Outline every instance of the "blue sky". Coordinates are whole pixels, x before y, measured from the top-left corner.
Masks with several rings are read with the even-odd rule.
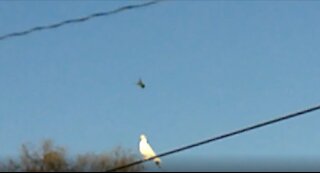
[[[66,147],[71,154],[109,151],[119,145],[137,154],[139,135],[144,132],[156,151],[160,153],[249,125],[318,104],[320,100],[320,57],[320,22],[320,3],[316,1],[169,1],[145,8],[129,11],[106,17],[94,19],[84,23],[69,25],[53,30],[44,31],[1,41],[0,48],[0,156],[16,156],[22,143],[38,144],[45,139],[51,139],[57,144]],[[307,116],[292,120],[163,158],[163,163],[171,163],[189,158],[211,159],[226,158],[318,158],[320,154],[319,111]],[[67,19],[81,17],[96,12],[111,10],[124,5],[139,3],[141,1],[30,1],[0,1],[0,35],[41,25],[54,23]],[[146,82],[146,89],[141,90],[135,84],[140,77]]]

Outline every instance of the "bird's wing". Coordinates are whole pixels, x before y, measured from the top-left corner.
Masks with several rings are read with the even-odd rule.
[[[140,144],[140,151],[141,153],[145,158],[146,159],[156,156],[156,155],[152,148],[151,147],[147,142],[141,141]]]

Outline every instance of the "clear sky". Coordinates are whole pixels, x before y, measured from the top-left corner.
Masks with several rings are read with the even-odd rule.
[[[51,139],[58,145],[65,146],[70,154],[110,151],[119,145],[138,154],[139,135],[144,132],[155,150],[160,153],[249,125],[308,107],[320,104],[320,21],[320,1],[168,1],[144,8],[120,13],[111,16],[94,19],[84,23],[68,25],[57,29],[38,32],[25,36],[0,41],[0,157],[16,156],[22,143],[38,144],[45,139]],[[164,165],[187,160],[196,161],[208,159],[224,160],[262,158],[262,159],[291,158],[300,160],[319,159],[320,155],[320,111],[308,115],[214,143],[209,144],[163,158]],[[0,35],[83,16],[96,12],[111,10],[124,5],[142,3],[139,1],[0,1]],[[141,76],[147,87],[143,90],[134,85]]]

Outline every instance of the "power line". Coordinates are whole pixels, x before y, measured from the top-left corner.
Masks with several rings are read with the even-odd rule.
[[[55,29],[64,25],[75,23],[79,23],[87,21],[94,18],[100,17],[107,16],[118,13],[123,11],[135,9],[145,7],[155,4],[163,0],[154,0],[152,1],[140,4],[134,5],[129,5],[118,8],[110,11],[94,13],[84,17],[73,19],[71,19],[56,23],[48,25],[42,26],[37,26],[30,29],[24,31],[16,32],[11,33],[0,36],[0,41],[6,39],[14,37],[22,36],[27,35],[34,32],[39,31],[53,29]]]
[[[126,168],[140,164],[154,159],[158,157],[162,157],[176,153],[193,148],[202,145],[212,142],[220,140],[243,133],[262,127],[272,124],[282,121],[290,119],[296,117],[301,116],[305,114],[313,112],[320,109],[320,105],[314,107],[300,111],[283,116],[267,121],[263,122],[250,126],[234,131],[215,137],[208,139],[189,145],[163,153],[145,160],[140,160],[126,165],[120,166],[106,171],[108,172],[120,170]]]

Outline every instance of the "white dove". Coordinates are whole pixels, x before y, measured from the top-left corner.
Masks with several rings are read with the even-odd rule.
[[[139,148],[140,152],[145,160],[146,160],[157,155],[155,153],[147,141],[147,139],[145,135],[143,134],[140,135],[140,139]],[[159,168],[161,162],[160,158],[157,157],[153,159],[153,160]]]

